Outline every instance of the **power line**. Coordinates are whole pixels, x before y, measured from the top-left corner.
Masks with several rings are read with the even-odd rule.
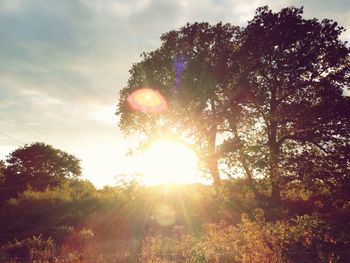
[[[6,122],[11,126],[23,132],[29,136],[32,137],[36,138],[36,135],[30,133],[24,129],[16,125],[12,122],[8,120],[1,116],[0,115],[0,119],[1,119]]]
[[[12,140],[21,143],[19,144],[24,144],[26,143],[18,139],[16,139],[16,138],[9,135],[0,131],[0,135],[1,134]]]

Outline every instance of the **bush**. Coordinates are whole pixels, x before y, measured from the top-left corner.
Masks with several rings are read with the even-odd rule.
[[[262,210],[256,209],[254,219],[250,219],[245,213],[242,216],[241,222],[235,226],[230,225],[223,221],[217,224],[207,224],[199,238],[195,238],[187,234],[170,236],[158,234],[152,236],[148,236],[143,240],[141,249],[143,257],[151,260],[148,262],[173,262],[171,258],[176,258],[180,262],[211,262],[215,263],[234,262],[250,263],[291,262],[349,262],[348,254],[341,250],[347,243],[337,237],[333,229],[325,221],[320,219],[315,216],[300,216],[289,220],[272,222],[266,222]]]
[[[42,260],[44,261],[49,260],[53,258],[55,253],[55,245],[54,241],[50,237],[46,239],[40,235],[38,236],[34,236],[30,238],[27,238],[21,241],[15,240],[13,242],[9,242],[5,245],[2,248],[5,253],[9,259],[15,260],[19,260],[21,262],[29,260],[29,262],[33,262]]]

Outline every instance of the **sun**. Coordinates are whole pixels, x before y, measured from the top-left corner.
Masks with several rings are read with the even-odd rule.
[[[144,154],[142,160],[143,183],[147,185],[168,184],[174,183],[183,184],[187,184],[197,182],[199,181],[198,157],[196,155],[191,149],[184,144],[168,140],[160,140],[154,142]]]

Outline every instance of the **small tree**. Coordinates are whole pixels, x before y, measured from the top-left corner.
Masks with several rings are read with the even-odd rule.
[[[75,178],[81,175],[80,160],[75,157],[74,156],[46,144],[37,142],[19,148],[9,154],[6,160],[7,165],[4,171],[4,182],[1,187],[2,197],[7,198],[16,195],[24,190],[29,185],[36,190],[42,190],[49,186],[57,186],[66,179]]]

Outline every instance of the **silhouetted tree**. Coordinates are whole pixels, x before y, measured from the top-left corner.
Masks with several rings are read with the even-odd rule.
[[[239,29],[228,24],[212,26],[205,23],[189,24],[177,31],[172,31],[162,36],[162,46],[154,52],[144,54],[142,61],[133,66],[127,87],[122,90],[117,112],[120,117],[120,127],[127,132],[139,130],[151,137],[159,136],[158,130],[186,138],[198,147],[201,157],[205,160],[216,185],[220,184],[218,160],[224,160],[231,169],[230,174],[245,174],[249,184],[257,195],[262,194],[254,187],[257,178],[264,178],[268,183],[273,199],[280,200],[282,190],[291,182],[301,182],[310,189],[319,185],[330,190],[338,189],[349,181],[349,155],[350,105],[349,98],[343,95],[344,89],[350,86],[350,69],[349,48],[338,38],[344,29],[331,20],[302,19],[303,8],[288,7],[274,14],[267,6],[257,9],[255,17],[244,27]],[[127,106],[127,97],[133,91],[144,86],[149,86],[159,90],[169,101],[169,111],[163,114],[146,114],[134,111]]]
[[[80,160],[75,157],[74,156],[46,144],[37,142],[17,149],[8,155],[6,161],[7,165],[4,171],[4,182],[0,188],[2,199],[17,195],[23,191],[29,185],[36,190],[42,190],[49,186],[57,186],[66,179],[75,178],[81,175]]]
[[[228,82],[231,64],[227,57],[236,43],[235,39],[239,28],[226,24],[219,24],[212,26],[207,23],[188,24],[179,30],[166,33],[161,38],[163,46],[152,52],[143,54],[143,60],[135,64],[130,71],[131,76],[126,87],[122,90],[117,112],[120,117],[120,128],[127,133],[131,131],[141,131],[149,138],[158,138],[164,135],[169,136],[173,135],[180,137],[194,148],[206,165],[216,186],[221,184],[218,168],[218,156],[216,151],[218,130],[223,120],[223,116],[217,109],[222,100],[222,93]],[[150,87],[160,91],[166,98],[169,104],[169,111],[163,114],[147,114],[135,111],[128,107],[127,96],[140,87]]]
[[[269,178],[273,199],[280,200],[281,188],[293,180],[301,181],[306,187],[311,188],[320,183],[330,189],[337,188],[350,180],[350,98],[343,95],[343,91],[350,86],[350,50],[339,38],[344,29],[331,20],[326,19],[320,22],[315,19],[307,20],[302,18],[303,8],[285,8],[274,14],[268,7],[258,8],[255,16],[243,30],[240,39],[240,47],[233,55],[237,64],[237,69],[231,87],[226,94],[231,99],[227,111],[228,128],[233,134],[228,141],[225,148],[232,157],[239,147],[244,150],[232,159],[244,159],[248,172]],[[236,108],[238,103],[244,110],[237,119],[236,112],[229,109]]]

